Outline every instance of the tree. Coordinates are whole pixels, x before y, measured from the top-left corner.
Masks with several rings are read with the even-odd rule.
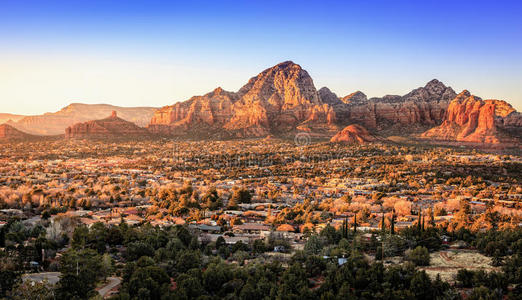
[[[319,275],[323,272],[322,271],[326,269],[326,265],[325,260],[320,257],[313,255],[311,255],[306,258],[305,265],[305,267],[307,274],[308,277],[314,277]]]
[[[480,286],[473,289],[470,295],[467,299],[470,300],[491,300],[502,299],[502,293],[499,295],[498,291],[494,290],[490,290],[490,289],[484,286]]]
[[[253,252],[256,253],[260,254],[265,252],[267,251],[266,248],[264,241],[260,239],[256,239],[253,243],[252,248]]]
[[[341,238],[341,234],[333,227],[328,224],[320,233],[320,236],[324,238],[326,243],[331,245],[333,244],[337,244]]]
[[[466,269],[460,269],[462,270],[458,270],[456,278],[459,283],[459,286],[467,288],[469,288],[473,286],[473,272]]]
[[[416,272],[411,279],[410,288],[410,289],[415,295],[417,299],[433,299],[432,287],[430,278],[428,276],[425,271],[419,271],[421,272]]]
[[[89,249],[78,250],[70,249],[63,254],[60,263],[61,278],[58,285],[57,292],[58,298],[62,299],[81,298],[87,298],[95,294],[94,290],[96,282],[100,279],[106,276],[106,275],[103,271],[102,259],[95,250]]]
[[[251,203],[252,196],[250,192],[246,189],[245,188],[241,188],[239,189],[235,189],[231,197],[230,201],[231,201],[234,203]]]
[[[494,255],[492,259],[492,265],[496,267],[501,266],[502,266],[503,262],[503,258],[499,249],[496,249],[494,253]]]
[[[201,283],[198,279],[188,275],[184,274],[178,277],[178,284],[177,293],[184,296],[181,298],[195,299],[204,294],[204,291]]]
[[[215,187],[211,187],[202,198],[202,200],[205,204],[205,207],[209,209],[210,210],[216,210],[222,207],[222,202],[219,196]]]
[[[166,293],[168,289],[168,285],[170,284],[170,279],[165,270],[157,266],[151,265],[137,268],[133,273],[129,281],[128,286],[129,294],[133,297],[137,297],[137,299],[160,299],[162,295]]]
[[[304,247],[304,251],[309,254],[319,254],[320,250],[322,249],[324,244],[321,240],[317,235],[313,235],[309,237]]]
[[[136,260],[143,256],[147,256],[151,257],[154,256],[154,249],[150,244],[142,242],[143,241],[139,241],[128,244],[126,251],[126,255],[127,259],[131,261]]]
[[[379,245],[376,249],[375,259],[378,260],[382,260],[383,258],[383,248],[380,246]]]
[[[201,263],[201,259],[199,253],[195,251],[185,250],[178,258],[176,266],[176,269],[180,272],[185,272],[193,268],[199,268]]]
[[[53,287],[47,281],[41,282],[35,282],[28,280],[19,283],[12,289],[11,294],[12,299],[17,300],[49,300],[54,299]]]
[[[396,216],[395,215],[395,211],[393,211],[392,216],[390,228],[390,232],[393,236],[395,233],[395,220]]]
[[[342,227],[341,231],[342,229],[342,238],[348,238],[349,229],[348,218],[345,218],[343,221]]]
[[[0,296],[5,296],[8,291],[19,281],[19,277],[20,275],[19,273],[9,269],[4,269],[0,270]]]
[[[71,244],[74,249],[82,249],[86,247],[89,239],[89,230],[87,226],[82,225],[75,228],[73,233],[72,240],[72,244]]]
[[[416,248],[412,250],[408,250],[406,253],[406,260],[413,262],[415,265],[420,266],[428,266],[430,261],[430,257],[429,254],[428,249],[422,246],[417,246]]]

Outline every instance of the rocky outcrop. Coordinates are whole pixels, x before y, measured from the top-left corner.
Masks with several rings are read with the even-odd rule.
[[[499,100],[484,100],[471,94],[465,90],[455,97],[449,105],[442,124],[423,133],[421,137],[445,141],[467,142],[485,144],[519,144],[520,140],[520,130],[522,123],[522,117],[507,102]]]
[[[252,78],[237,92],[228,92],[218,89],[203,96],[194,97],[186,101],[162,108],[156,112],[149,126],[149,130],[156,133],[182,135],[227,135],[231,137],[264,136],[271,134],[284,134],[295,130],[318,131],[328,131],[335,127],[336,118],[335,112],[331,106],[321,100],[309,74],[298,65],[290,61],[286,61],[266,70]]]
[[[325,103],[331,106],[334,106],[339,105],[343,103],[339,97],[328,88],[324,87],[318,90],[319,97],[323,103]]]
[[[18,121],[14,120],[8,124],[18,129],[32,134],[43,135],[57,135],[62,134],[66,128],[77,123],[93,120],[97,120],[103,118],[111,113],[111,111],[116,111],[121,118],[134,123],[140,126],[146,126],[149,122],[157,108],[149,107],[121,107],[103,104],[89,104],[73,103],[57,112],[33,116],[27,116],[20,119]]]
[[[425,86],[414,90],[404,96],[388,95],[381,98],[372,98],[366,101],[366,95],[360,92],[355,92],[341,99],[347,105],[337,108],[344,112],[343,114],[348,121],[362,124],[371,129],[377,131],[398,131],[402,133],[409,133],[421,130],[441,123],[449,103],[456,95],[454,90],[435,79],[426,84]]]
[[[19,141],[36,138],[35,137],[35,136],[25,133],[7,124],[4,124],[0,125],[0,141]]]
[[[364,104],[367,100],[367,96],[363,93],[359,91],[357,91],[355,92],[350,94],[342,98],[341,99],[343,103],[350,104]]]
[[[361,124],[373,131],[385,134],[392,134],[396,133],[405,134],[422,132],[429,128],[441,123],[449,103],[456,95],[454,91],[439,81],[435,79],[427,83],[424,87],[418,88],[403,96],[393,95],[388,95],[381,98],[374,98],[368,99],[364,93],[357,91],[341,98],[339,98],[327,88],[322,88],[319,92],[320,97],[323,102],[329,104],[335,113],[337,123],[343,126],[347,124],[356,123]]]
[[[341,98],[325,87],[317,91],[309,74],[294,62],[287,61],[265,70],[251,79],[238,92],[228,92],[219,88],[205,95],[194,97],[186,101],[159,109],[152,118],[148,128],[152,132],[161,134],[208,138],[253,137],[272,135],[279,136],[301,131],[330,137],[341,128],[349,124],[360,124],[372,132],[381,135],[402,135],[419,134],[442,123],[447,112],[450,101],[457,96],[452,88],[435,79],[403,96],[389,95],[379,98],[369,98],[363,93],[358,91]],[[512,112],[500,112],[503,108],[499,105],[495,105],[496,115],[505,115],[501,118],[495,118],[496,125],[499,121],[505,130],[513,132],[520,131],[520,114]]]
[[[155,112],[150,122],[148,129],[152,132],[163,134],[173,134],[182,135],[190,133],[195,134],[199,133],[216,134],[220,134],[216,130],[223,127],[233,115],[232,105],[238,98],[237,94],[218,88],[213,91],[203,96],[196,96],[186,101],[177,103],[173,105],[161,108]]]
[[[376,141],[376,137],[372,136],[365,128],[360,125],[353,124],[346,127],[330,139],[330,142],[336,143],[353,144],[363,144],[371,142]]]
[[[145,137],[149,135],[148,131],[144,128],[138,126],[131,122],[122,119],[117,116],[117,112],[113,111],[109,117],[104,119],[85,122],[76,124],[67,128],[65,131],[65,138],[94,138],[99,139],[110,138],[123,139],[128,138]]]

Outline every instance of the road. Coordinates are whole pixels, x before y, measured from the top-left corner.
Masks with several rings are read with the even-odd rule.
[[[98,293],[103,297],[105,297],[110,291],[121,283],[121,279],[117,277],[109,277],[107,278],[108,282],[107,285],[104,286],[98,290]]]
[[[44,272],[42,273],[34,273],[26,274],[22,275],[22,280],[24,281],[29,280],[40,283],[44,281],[45,280],[51,284],[55,284],[59,281],[61,273],[59,272]]]
[[[61,272],[44,272],[42,273],[35,273],[25,274],[21,277],[24,281],[28,280],[41,283],[45,280],[51,284],[56,284],[60,279]],[[117,277],[108,277],[107,279],[108,283],[104,286],[99,289],[98,292],[104,298],[110,291],[121,283],[121,279]]]

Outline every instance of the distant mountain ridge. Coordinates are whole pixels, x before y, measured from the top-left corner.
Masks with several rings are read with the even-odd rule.
[[[379,98],[367,99],[366,95],[359,91],[340,98],[326,87],[316,90],[312,79],[308,73],[298,65],[290,61],[286,61],[265,70],[252,78],[237,92],[228,92],[219,88],[203,96],[193,97],[186,101],[163,107],[156,112],[149,126],[151,132],[169,135],[194,135],[210,137],[245,137],[275,135],[298,131],[304,131],[329,135],[350,124],[358,123],[372,131],[383,132],[394,130],[404,133],[420,133],[441,123],[449,103],[457,94],[438,80],[433,80],[403,96],[390,95]]]
[[[73,103],[54,113],[46,113],[42,115],[30,116],[26,116],[16,121],[7,122],[8,124],[18,129],[31,134],[40,135],[56,135],[63,134],[66,128],[79,122],[83,122],[101,119],[111,114],[112,111],[116,111],[122,118],[138,125],[144,126],[148,124],[157,108],[151,107],[121,107],[105,104],[89,104]]]
[[[157,109],[149,107],[126,108],[103,104],[98,105],[72,104],[55,113],[26,117],[7,123],[27,133],[45,135],[66,133],[67,137],[115,136],[126,134],[130,136],[185,137],[196,139],[219,139],[275,136],[290,137],[301,131],[320,138],[349,143],[361,143],[384,140],[380,137],[397,136],[438,141],[470,142],[486,144],[504,144],[519,145],[522,134],[522,115],[514,110],[507,102],[499,100],[483,100],[465,91],[457,95],[453,89],[434,79],[404,95],[388,95],[369,99],[363,92],[357,91],[340,98],[326,87],[317,90],[309,73],[291,61],[286,61],[265,70],[253,77],[236,92],[226,91],[219,87],[204,95],[198,96]],[[105,118],[113,111],[112,117]]]
[[[6,113],[0,113],[0,124],[2,124],[6,123],[10,121],[15,121],[15,122],[27,116],[23,115],[21,115]]]

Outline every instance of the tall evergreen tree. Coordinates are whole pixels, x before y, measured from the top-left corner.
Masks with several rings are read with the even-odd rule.
[[[393,211],[392,216],[391,222],[390,231],[392,235],[395,234],[395,211]]]

